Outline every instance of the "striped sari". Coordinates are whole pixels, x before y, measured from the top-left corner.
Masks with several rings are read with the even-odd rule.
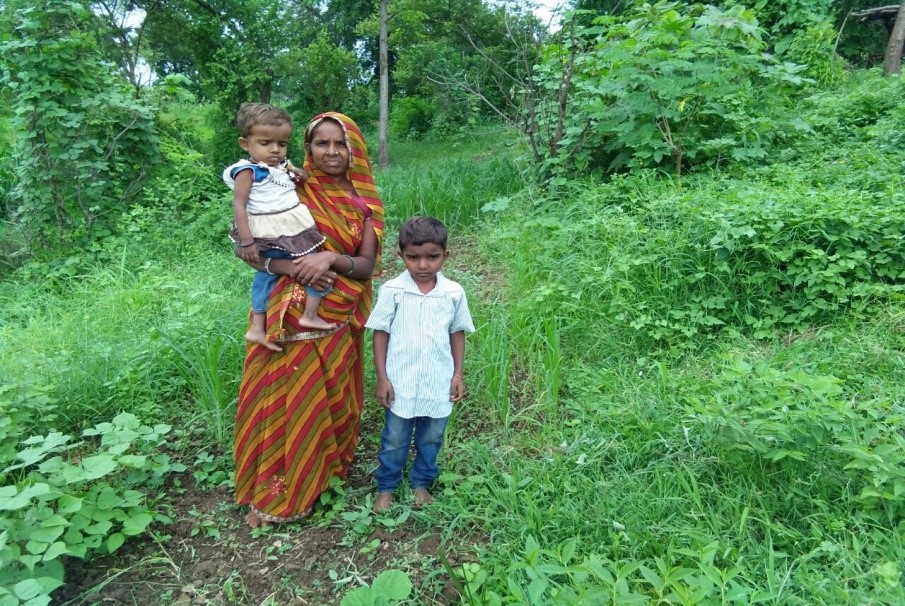
[[[358,442],[360,417],[363,404],[363,328],[372,304],[371,280],[360,281],[338,275],[331,292],[322,299],[318,315],[340,325],[336,331],[311,331],[297,326],[304,307],[305,289],[288,277],[283,275],[270,295],[266,323],[268,337],[282,344],[283,352],[274,352],[260,345],[248,344],[239,395],[234,444],[236,502],[248,506],[265,522],[283,522],[306,517],[333,477],[346,478]],[[300,191],[325,239],[324,249],[355,256],[365,228],[363,201],[372,214],[370,221],[380,243],[383,235],[383,208],[373,179],[364,139],[353,121],[340,113],[319,114],[308,128],[329,117],[343,125],[351,153],[349,175],[360,200],[354,200],[328,176],[313,167],[308,157],[304,166],[310,176]]]

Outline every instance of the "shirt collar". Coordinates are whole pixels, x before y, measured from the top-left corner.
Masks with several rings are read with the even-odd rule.
[[[436,283],[433,289],[428,293],[422,293],[407,269],[406,269],[400,277],[402,280],[405,291],[415,293],[424,296],[434,296],[437,294],[444,292],[443,286],[446,279],[442,272],[438,272],[436,278]]]

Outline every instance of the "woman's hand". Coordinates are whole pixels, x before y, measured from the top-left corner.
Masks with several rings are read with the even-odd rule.
[[[300,284],[309,285],[322,290],[332,285],[337,275],[330,267],[338,255],[328,250],[315,253],[310,253],[292,261],[293,267],[289,275]]]

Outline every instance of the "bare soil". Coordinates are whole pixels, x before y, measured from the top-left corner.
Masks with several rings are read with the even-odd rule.
[[[194,485],[191,469],[177,478],[167,490],[162,509],[174,522],[153,528],[158,538],[148,537],[129,543],[112,556],[85,562],[74,560],[67,562],[67,584],[55,593],[53,604],[71,606],[86,604],[153,606],[278,605],[321,606],[338,605],[345,592],[371,582],[380,572],[394,568],[408,573],[415,588],[410,604],[446,606],[459,603],[459,594],[442,560],[453,565],[470,557],[446,553],[451,547],[441,545],[441,529],[431,528],[412,506],[410,495],[402,494],[388,514],[388,522],[382,525],[380,517],[366,516],[373,494],[370,468],[376,459],[378,429],[366,415],[358,456],[346,485],[332,496],[336,503],[318,506],[310,520],[253,530],[244,523],[245,508],[234,504],[231,488],[202,489]],[[361,517],[358,529],[342,515]],[[470,551],[464,542],[453,549],[457,552]]]

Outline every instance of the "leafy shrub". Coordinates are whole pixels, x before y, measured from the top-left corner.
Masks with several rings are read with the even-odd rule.
[[[836,30],[830,23],[820,23],[809,27],[796,33],[784,57],[798,64],[802,64],[808,66],[803,74],[821,86],[831,86],[841,83],[846,75],[846,62],[835,53]]]
[[[63,242],[81,246],[107,236],[119,205],[137,196],[148,165],[154,160],[157,142],[151,107],[135,97],[128,84],[103,62],[97,42],[97,23],[89,9],[75,2],[44,2],[41,6],[17,10],[16,34],[1,45],[3,59],[1,84],[15,91],[14,126],[18,133],[14,154],[17,182],[11,193],[16,203],[16,219],[29,237],[29,253],[46,258],[58,253]]]
[[[905,92],[905,79],[885,77],[879,69],[865,72],[860,72],[843,82],[839,87],[815,94],[802,101],[802,112],[811,126],[821,138],[820,142],[841,143],[845,141],[863,139],[865,132],[885,117],[897,112],[901,114]]]
[[[905,511],[905,436],[896,430],[905,418],[905,411],[900,403],[885,401],[861,401],[845,396],[840,379],[830,375],[817,375],[794,369],[783,369],[761,364],[752,365],[740,359],[731,359],[709,385],[699,386],[698,392],[687,396],[688,408],[686,423],[694,434],[708,437],[708,446],[721,456],[727,451],[735,451],[778,463],[789,459],[797,462],[790,472],[813,483],[833,486],[840,494],[852,486],[854,504],[867,514],[881,512],[893,520]]]
[[[884,292],[883,285],[891,285],[898,291],[905,283],[905,196],[886,196],[856,195],[841,199],[834,190],[805,191],[773,197],[769,192],[758,192],[765,197],[741,199],[707,213],[707,219],[720,225],[709,244],[715,252],[715,271],[728,277],[732,272],[737,291],[757,294],[753,304],[758,314],[744,313],[741,319],[761,336],[773,326],[785,325],[799,330],[815,321],[822,321],[851,304]]]
[[[437,111],[436,107],[431,101],[418,97],[397,98],[393,103],[390,119],[390,129],[393,136],[400,137],[418,138],[428,132],[431,128],[434,117]]]
[[[547,309],[582,327],[593,313],[597,322],[620,328],[627,339],[641,338],[649,347],[698,347],[726,328],[763,338],[777,329],[799,331],[844,313],[864,313],[874,301],[905,290],[905,196],[896,185],[900,177],[882,171],[854,170],[860,157],[854,154],[844,162],[828,162],[818,170],[797,166],[769,167],[758,173],[762,180],[756,185],[725,179],[696,188],[693,182],[680,191],[651,173],[641,173],[581,192],[564,190],[560,202],[547,200],[519,225],[501,236],[519,241],[515,263],[526,267],[512,278],[514,287],[532,296],[515,304],[516,309]],[[825,185],[816,188],[811,179],[821,179]]]
[[[635,10],[620,17],[599,18],[596,25],[582,31],[586,46],[577,50],[567,117],[562,138],[546,160],[551,172],[594,169],[609,172],[625,167],[670,166],[678,177],[685,167],[717,162],[722,159],[752,160],[766,157],[772,144],[791,124],[782,109],[792,90],[801,83],[803,66],[776,62],[763,53],[762,32],[752,12],[738,5],[722,10],[716,7],[662,1],[655,4],[637,3]],[[538,70],[538,89],[556,91],[568,68],[562,58],[574,49],[560,48]],[[541,116],[560,116],[545,106],[560,104],[558,97],[542,100],[537,110]],[[541,130],[555,131],[558,125],[548,119],[540,124]]]
[[[168,456],[159,452],[170,429],[168,425],[144,426],[134,415],[122,413],[109,422],[101,423],[82,432],[82,441],[73,442],[72,437],[56,431],[21,439],[38,422],[37,413],[54,405],[42,391],[20,385],[0,391],[0,555],[0,605],[44,606],[50,602],[50,593],[64,583],[64,556],[84,558],[117,551],[129,536],[141,535],[155,519],[166,520],[153,512],[140,488],[158,487],[164,474],[173,471],[184,471],[184,466],[171,463]]]

